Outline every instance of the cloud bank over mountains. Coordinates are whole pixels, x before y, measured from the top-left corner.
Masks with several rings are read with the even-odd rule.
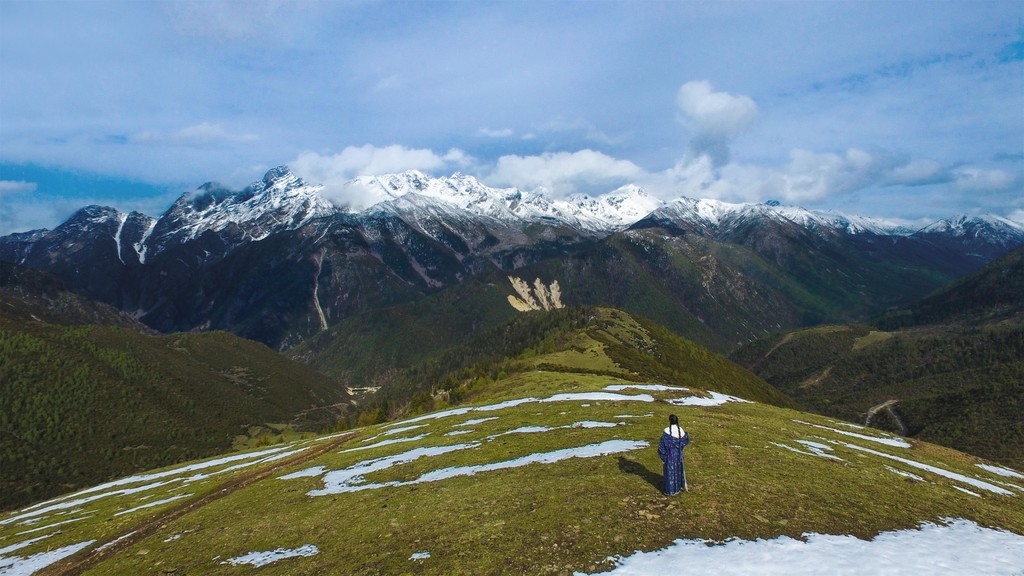
[[[683,196],[738,202],[777,200],[790,204],[814,206],[828,200],[875,188],[909,188],[942,184],[970,194],[1005,193],[1024,189],[1021,173],[967,166],[945,166],[933,159],[901,157],[884,150],[867,151],[853,147],[841,152],[818,152],[797,148],[789,151],[787,163],[775,167],[731,160],[730,146],[756,123],[761,113],[752,97],[719,91],[706,79],[683,83],[677,94],[677,119],[691,140],[675,166],[659,171],[648,170],[627,159],[620,159],[590,148],[569,152],[549,152],[536,155],[504,155],[489,163],[455,147],[443,153],[397,145],[347,147],[337,154],[303,152],[288,164],[306,181],[325,185],[324,195],[339,205],[365,209],[373,199],[351,196],[359,189],[343,185],[359,176],[384,174],[414,169],[440,176],[460,171],[474,175],[488,185],[541,191],[553,199],[580,193],[600,194],[629,183],[639,184],[664,201]]]
[[[255,4],[216,0],[161,3],[107,0],[87,3],[6,2],[0,8],[0,183],[0,233],[54,226],[85,202],[151,211],[209,179],[239,189],[282,162],[333,191],[339,182],[360,174],[417,169],[436,176],[464,171],[490,185],[540,189],[557,197],[579,192],[598,194],[632,181],[660,197],[703,196],[733,201],[774,199],[861,214],[921,218],[984,212],[1012,215],[1024,210],[1024,41],[1019,2],[937,3],[920,0],[886,4],[801,2],[645,3],[490,2],[485,4],[279,0]]]

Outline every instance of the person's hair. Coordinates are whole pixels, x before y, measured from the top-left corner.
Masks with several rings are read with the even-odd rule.
[[[681,428],[679,425],[678,417],[674,414],[669,416],[669,430],[670,435],[672,432],[672,425],[679,429],[681,435]]]

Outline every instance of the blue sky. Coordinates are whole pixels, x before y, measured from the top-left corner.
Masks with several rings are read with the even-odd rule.
[[[918,221],[969,213],[993,213],[1024,221],[1024,2],[653,2],[489,2],[267,1],[125,2],[0,0],[0,234],[56,225],[81,206],[96,203],[158,215],[179,195],[211,179],[239,189],[278,164],[287,164],[310,182],[326,184],[325,195],[359,206],[360,198],[342,198],[340,184],[356,175],[418,169],[437,176],[464,171],[494,186],[543,187],[550,196],[605,192],[635,182],[664,200],[686,195],[736,201],[778,200],[803,207]]]

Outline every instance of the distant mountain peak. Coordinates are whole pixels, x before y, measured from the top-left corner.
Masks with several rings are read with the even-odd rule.
[[[788,206],[774,200],[762,203],[731,203],[719,200],[682,197],[664,205],[637,224],[642,227],[658,224],[670,223],[685,228],[712,230],[724,226],[760,220],[767,220],[798,225],[808,229],[836,232],[846,234],[863,234],[905,236],[913,233],[914,229],[903,225],[876,218],[848,215],[832,211],[814,211],[795,206]]]

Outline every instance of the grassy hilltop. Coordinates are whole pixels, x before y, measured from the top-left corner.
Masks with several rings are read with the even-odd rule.
[[[498,376],[466,387],[461,403],[388,423],[149,473],[0,516],[0,562],[49,563],[43,574],[243,574],[264,562],[260,574],[568,574],[612,569],[615,557],[664,548],[680,537],[708,539],[798,537],[807,532],[873,537],[881,532],[957,517],[1024,535],[1024,480],[1004,475],[1014,473],[953,450],[766,403],[737,400],[772,393],[767,385],[718,356],[693,346],[689,359],[676,364],[680,379],[694,378],[689,385],[648,379],[651,368],[628,363],[663,350],[657,334],[622,312],[598,310],[587,326],[548,350],[523,352]],[[673,498],[663,496],[656,443],[669,413],[677,413],[694,440],[686,452],[690,491]],[[620,348],[629,344],[637,353],[630,356]]]

